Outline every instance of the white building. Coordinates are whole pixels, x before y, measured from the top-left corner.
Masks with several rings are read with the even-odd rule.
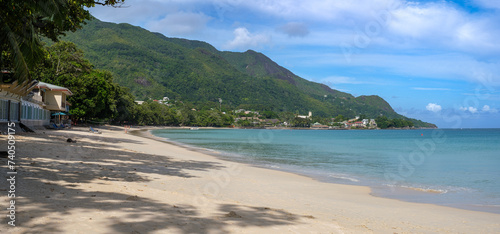
[[[301,115],[296,116],[299,118],[307,119],[312,118],[312,113],[310,110],[307,116]]]
[[[71,91],[67,88],[33,80],[34,81],[25,81],[20,84],[16,81],[9,83],[4,83],[0,84],[0,123],[14,122],[21,123],[29,127],[34,127],[47,125],[50,123],[51,113],[69,112],[69,104],[66,100],[67,96],[72,95]]]
[[[22,109],[23,97],[27,96],[36,86],[38,82],[36,81],[31,81],[27,80],[21,83],[20,84],[17,80],[11,81],[12,77],[11,73],[7,71],[1,70],[1,76],[2,80],[0,80],[0,123],[15,122],[20,122],[22,117]]]

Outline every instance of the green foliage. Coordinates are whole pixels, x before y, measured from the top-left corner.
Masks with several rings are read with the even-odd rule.
[[[70,102],[75,104],[70,111],[71,114],[78,113],[85,113],[78,117],[91,118],[96,118],[100,119],[111,118],[117,114],[116,100],[118,92],[117,93],[118,86],[113,81],[111,73],[104,71],[93,70],[91,73],[87,74],[79,79],[79,86],[73,86],[73,90],[75,90],[75,94],[69,98]]]
[[[384,116],[381,116],[375,119],[378,127],[382,129],[391,128],[404,128],[408,127],[410,128],[415,126],[413,122],[411,120],[399,119],[390,119]]]
[[[77,77],[83,76],[90,73],[92,70],[92,64],[84,58],[83,51],[77,48],[75,44],[70,42],[61,41],[61,42],[56,43],[51,46],[44,49],[44,58],[34,74],[34,78],[43,81],[55,84],[61,84],[63,83],[77,87],[77,83],[73,84],[68,81],[77,82]]]
[[[255,127],[255,123],[254,125],[253,121],[247,120],[239,120],[237,123],[238,126],[243,127]]]
[[[132,123],[140,125],[148,125],[189,126],[212,127],[223,127],[232,125],[234,120],[231,115],[224,114],[216,110],[204,110],[198,111],[190,109],[184,105],[180,106],[169,106],[152,101],[147,101],[140,105],[134,105],[133,117],[129,119],[129,123]]]
[[[334,121],[337,122],[341,122],[345,120],[347,120],[343,115],[339,115],[335,117]]]
[[[221,112],[214,110],[210,110],[206,111],[200,111],[195,114],[194,122],[190,125],[201,126],[219,127],[231,125],[233,121],[231,120],[234,120],[230,117],[221,113]]]
[[[133,112],[132,110],[133,116],[129,121],[140,125],[178,125],[178,120],[175,111],[162,104],[153,101],[149,101],[139,105],[135,105]]]
[[[261,114],[263,119],[277,119],[279,117],[277,113],[276,112],[265,110],[267,111],[262,111]]]
[[[307,119],[295,117],[291,123],[291,126],[294,127],[310,127],[312,123],[313,122],[309,119]]]
[[[83,0],[76,0],[72,1],[62,0],[43,1],[33,0],[2,0],[0,7],[0,69],[6,69],[14,72],[14,78],[20,81],[32,79],[30,73],[40,61],[43,57],[43,47],[39,40],[41,36],[57,41],[58,37],[69,31],[75,31],[80,28],[84,21],[90,19],[90,14],[87,9],[97,4],[104,5],[116,5],[124,0],[107,0],[103,1]]]
[[[44,59],[38,68],[35,76],[38,80],[57,85],[69,88],[73,93],[68,99],[71,104],[70,112],[75,118],[94,119],[94,118],[101,119],[116,118],[120,120],[127,119],[130,114],[130,109],[134,103],[131,94],[124,88],[113,82],[113,78],[110,72],[93,69],[89,61],[84,59],[82,51],[77,48],[75,44],[63,41],[54,44],[46,49]]]

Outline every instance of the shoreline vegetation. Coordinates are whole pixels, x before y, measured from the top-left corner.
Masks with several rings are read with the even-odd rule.
[[[463,233],[493,233],[500,229],[499,219],[500,215],[425,204],[406,202],[372,196],[369,187],[336,184],[320,182],[304,176],[223,160],[196,150],[136,135],[126,133],[122,127],[105,126],[98,128],[103,134],[92,134],[84,127],[76,127],[70,130],[41,131],[19,135],[17,142],[19,183],[18,214],[18,227],[7,229],[6,225],[0,225],[0,232],[67,232],[73,230],[85,232],[186,233],[231,233],[235,232],[254,233],[285,232],[352,233],[401,233],[407,232],[430,233],[440,232]],[[143,136],[151,129],[163,129],[163,127],[141,128]],[[68,137],[77,142],[67,143]],[[8,183],[3,179],[2,186]]]

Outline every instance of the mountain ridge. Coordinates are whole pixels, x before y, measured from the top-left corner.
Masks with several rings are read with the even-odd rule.
[[[332,89],[328,86],[303,79],[275,62],[264,54],[251,50],[242,53],[218,50],[207,42],[167,37],[159,33],[150,32],[145,29],[125,23],[119,24],[104,22],[94,19],[77,32],[71,33],[61,39],[73,42],[84,51],[86,56],[97,68],[111,71],[119,84],[129,88],[138,99],[158,99],[165,96],[178,101],[185,101],[204,106],[218,106],[218,98],[222,98],[227,109],[238,108],[281,112],[306,113],[311,110],[316,116],[331,117],[342,115],[348,117],[363,115],[373,118],[383,115],[388,117],[410,119],[396,113],[388,103],[380,97],[375,95],[354,97],[353,95]],[[417,125],[429,125],[420,121],[411,119]]]

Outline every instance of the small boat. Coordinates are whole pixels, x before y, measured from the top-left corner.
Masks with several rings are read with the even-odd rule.
[[[199,127],[191,127],[190,130],[199,130]]]

